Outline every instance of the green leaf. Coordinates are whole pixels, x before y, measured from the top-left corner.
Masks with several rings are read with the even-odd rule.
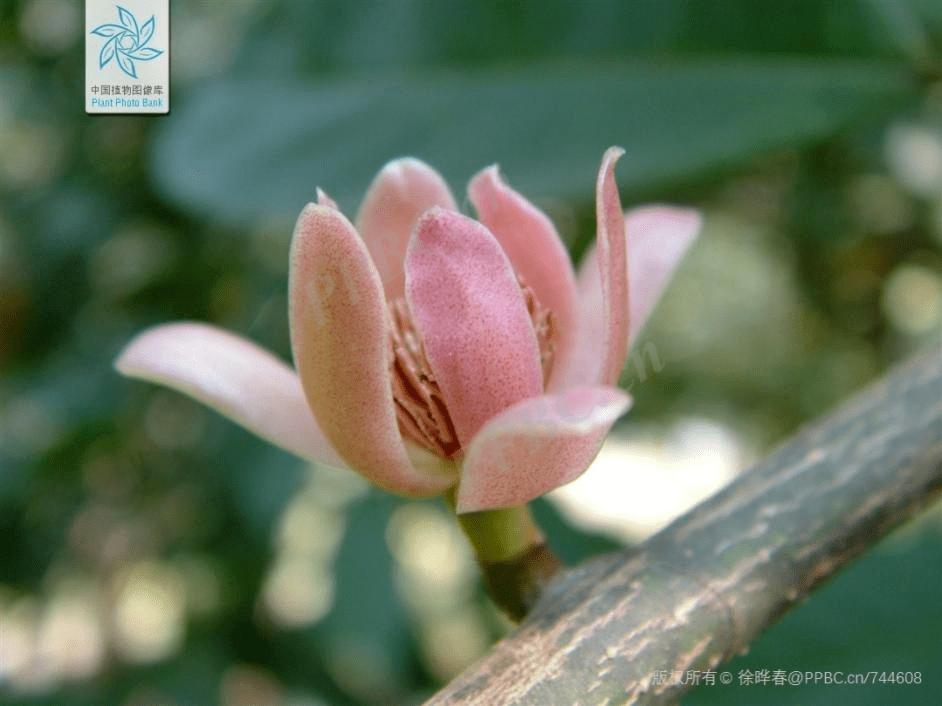
[[[193,208],[226,219],[292,218],[321,186],[350,212],[377,170],[389,159],[410,154],[434,164],[457,189],[477,170],[498,161],[514,186],[537,198],[590,193],[603,150],[614,143],[628,149],[618,168],[619,184],[633,192],[645,191],[779,149],[829,137],[857,121],[899,108],[915,94],[915,82],[905,70],[891,65],[850,62],[724,60],[688,63],[559,66],[414,77],[359,78],[325,85],[231,77],[203,89],[174,111],[157,141],[153,164],[155,180],[171,197]]]
[[[269,4],[249,29],[236,61],[239,67],[259,73],[296,72],[322,76],[325,70],[345,71],[450,65],[454,68],[504,64],[523,60],[655,56],[700,52],[715,55],[769,54],[868,59],[909,56],[901,52],[893,34],[883,27],[883,13],[873,3],[901,5],[908,0],[778,0],[769,3],[752,0],[599,0],[578,3],[571,0],[513,0],[509,2],[466,0],[432,3],[423,0],[398,0],[394,3],[378,3],[373,0],[286,0]],[[939,0],[917,0],[937,4]]]

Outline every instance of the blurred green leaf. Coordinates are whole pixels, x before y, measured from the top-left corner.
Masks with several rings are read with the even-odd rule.
[[[469,67],[537,59],[587,59],[617,56],[662,56],[666,53],[741,55],[745,53],[863,58],[909,57],[892,33],[885,32],[886,15],[875,3],[900,4],[897,0],[779,0],[773,3],[757,3],[752,0],[592,0],[574,3],[570,0],[456,0],[446,3],[429,3],[424,0],[403,0],[383,3],[370,0],[325,0],[315,3],[292,0],[271,5],[250,30],[236,62],[237,67],[270,75],[287,72],[320,75],[329,70],[354,70],[451,65]]]
[[[183,204],[228,220],[287,219],[314,197],[315,187],[322,186],[350,211],[379,167],[390,159],[410,153],[435,165],[453,185],[461,184],[477,170],[498,160],[514,185],[530,195],[558,196],[590,193],[603,149],[617,143],[629,150],[617,168],[620,185],[636,193],[690,178],[709,169],[744,161],[769,151],[825,138],[857,121],[900,107],[915,94],[915,81],[900,67],[862,63],[779,60],[762,62],[737,60],[690,63],[533,66],[528,69],[433,75],[422,78],[387,77],[354,79],[321,86],[235,77],[224,79],[191,96],[168,120],[156,144],[152,171],[161,188]]]

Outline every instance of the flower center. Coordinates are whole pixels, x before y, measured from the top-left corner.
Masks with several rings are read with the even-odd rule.
[[[392,361],[391,365],[393,394],[399,429],[402,434],[433,453],[449,460],[457,456],[461,448],[439,386],[426,357],[422,342],[404,299],[400,298],[390,304]],[[540,305],[531,289],[517,277],[538,343],[545,386],[551,370],[557,337],[556,322],[552,312]]]

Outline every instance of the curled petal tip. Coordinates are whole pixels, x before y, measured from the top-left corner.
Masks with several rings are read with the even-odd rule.
[[[596,187],[597,248],[599,273],[602,298],[600,302],[603,321],[602,331],[604,343],[596,382],[603,385],[614,385],[618,379],[627,351],[629,320],[628,258],[626,248],[624,217],[614,176],[615,161],[625,152],[621,147],[611,147],[605,153],[599,172]]]
[[[498,162],[491,165],[483,169],[472,179],[472,183],[479,178],[487,178],[497,182],[503,182],[503,180]]]
[[[625,154],[625,149],[619,146],[611,146],[606,151],[603,157],[603,162],[615,162]]]
[[[318,186],[316,191],[318,200],[318,205],[336,210],[339,210],[335,201],[330,197]]]

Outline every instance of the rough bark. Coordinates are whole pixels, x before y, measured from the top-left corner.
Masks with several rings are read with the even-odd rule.
[[[886,376],[826,418],[805,429],[727,487],[633,550],[600,557],[556,576],[526,620],[485,656],[427,703],[442,706],[645,704],[673,703],[688,688],[678,683],[659,683],[658,672],[711,669],[745,649],[758,634],[890,530],[929,505],[942,489],[942,348],[935,347]]]

